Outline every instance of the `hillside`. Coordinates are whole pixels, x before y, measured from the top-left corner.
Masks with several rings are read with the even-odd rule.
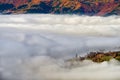
[[[15,14],[32,13],[43,13],[60,14],[73,14],[84,15],[88,15],[92,16],[94,15],[99,16],[116,15],[120,15],[120,0],[0,0],[0,13],[5,14]]]
[[[114,52],[108,51],[110,52],[91,52],[83,57],[76,55],[75,58],[74,58],[67,60],[68,62],[81,61],[88,60],[92,60],[93,62],[97,62],[97,63],[106,61],[110,61],[111,59],[115,59],[119,61],[120,61],[120,51],[112,51]]]

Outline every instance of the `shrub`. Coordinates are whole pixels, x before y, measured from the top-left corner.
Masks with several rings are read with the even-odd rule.
[[[120,56],[117,56],[115,59],[119,61],[120,61]]]
[[[103,56],[101,59],[104,61],[108,61],[114,57],[108,56]]]

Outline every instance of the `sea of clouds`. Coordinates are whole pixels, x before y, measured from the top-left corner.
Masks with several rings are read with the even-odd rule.
[[[48,15],[50,14],[46,15],[43,14],[39,15],[40,14],[36,15],[32,14],[34,15],[25,14],[27,15],[12,15],[14,16],[8,15],[3,15],[5,16],[1,15],[0,18],[1,18],[0,23],[0,27],[10,27],[26,29],[32,29],[43,30],[48,31],[46,30],[50,31],[62,33],[69,34],[67,33],[72,34],[80,34],[84,35],[82,34],[91,35],[112,35],[116,36],[114,35],[119,35],[120,31],[120,16],[115,16],[103,17],[95,16],[91,17],[87,16],[68,15]]]
[[[94,63],[91,61],[75,62],[71,64],[71,62],[68,62],[64,61],[75,56],[75,54],[79,54],[79,55],[83,56],[92,51],[103,51],[116,50],[120,50],[120,17],[118,16],[102,17],[95,16],[91,17],[87,16],[69,15],[58,15],[38,14],[34,15],[27,14],[25,15],[0,15],[0,70],[0,80],[120,80],[120,62],[119,62],[115,60],[114,59],[108,62],[99,63]]]

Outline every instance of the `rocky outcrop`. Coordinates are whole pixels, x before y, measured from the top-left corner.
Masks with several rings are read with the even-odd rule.
[[[113,11],[117,8],[118,8],[118,7],[120,4],[120,3],[112,2],[108,3],[106,3],[102,8],[96,15],[103,16],[107,14],[112,12]]]
[[[92,16],[94,15],[99,16],[114,15],[112,14],[119,15],[120,15],[120,0],[0,0],[0,5],[7,4],[13,5],[14,7],[13,9],[13,7],[9,9],[9,10],[5,8],[3,11],[3,8],[1,13],[12,13],[10,14],[15,13],[13,14],[18,13],[43,13],[60,14],[71,14],[88,15]]]
[[[116,59],[116,60],[120,61],[120,51],[112,51],[114,52],[108,51],[110,52],[91,52],[83,57],[79,56],[77,56],[74,58],[66,60],[70,62],[71,61],[79,61],[88,60],[92,60],[94,62],[100,63],[101,62],[108,61],[112,59]]]

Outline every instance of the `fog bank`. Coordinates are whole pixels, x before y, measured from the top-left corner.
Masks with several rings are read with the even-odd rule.
[[[0,18],[3,20],[0,20],[0,25],[1,23],[0,27],[10,27],[26,29],[33,29],[46,31],[50,31],[59,33],[70,34],[89,35],[101,35],[105,36],[106,35],[108,36],[113,35],[115,36],[120,34],[120,16],[111,16],[107,17],[91,16],[93,17],[86,16],[70,15],[53,15],[49,14],[33,15],[27,14],[25,15],[0,15]],[[17,27],[16,25],[17,23]]]
[[[120,62],[119,62],[115,60],[114,59],[108,62],[98,63],[94,63],[90,61],[76,62],[73,63],[65,62],[65,60],[74,57],[76,53],[82,56],[92,51],[103,51],[120,50],[120,34],[119,36],[120,30],[120,21],[119,23],[120,18],[119,16],[101,17],[75,16],[77,15],[46,15],[40,14],[42,15],[0,15],[1,20],[0,21],[0,80],[120,80]]]

